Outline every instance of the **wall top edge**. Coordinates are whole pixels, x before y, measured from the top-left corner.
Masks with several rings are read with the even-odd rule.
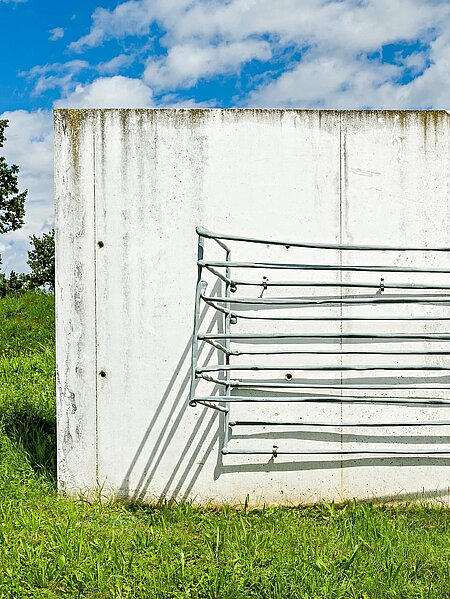
[[[350,114],[433,114],[450,115],[450,110],[444,109],[341,109],[314,109],[292,108],[57,108],[53,109],[53,114],[61,114],[70,113],[87,114],[108,112],[147,113],[157,112],[174,113],[241,113],[245,114],[258,113],[271,113],[275,114],[284,113],[327,113]]]
[[[69,131],[72,138],[75,134],[77,140],[83,129],[104,127],[106,123],[119,123],[122,128],[126,129],[130,123],[155,126],[186,128],[193,129],[208,123],[221,122],[227,125],[231,123],[237,125],[263,123],[270,126],[277,126],[283,123],[295,126],[306,124],[336,131],[336,127],[372,127],[378,123],[390,123],[403,127],[412,125],[422,127],[426,132],[430,127],[436,130],[447,129],[450,125],[450,111],[444,110],[332,110],[237,108],[228,109],[206,108],[153,108],[103,109],[95,108],[79,109],[62,108],[54,110],[54,128],[64,134]]]

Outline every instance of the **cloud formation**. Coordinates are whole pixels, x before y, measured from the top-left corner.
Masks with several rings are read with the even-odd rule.
[[[20,72],[21,75],[34,83],[33,94],[38,95],[50,89],[57,89],[62,93],[68,93],[76,84],[76,79],[82,71],[85,71],[92,68],[86,60],[75,59],[62,63],[54,63],[43,65],[36,65],[26,72]]]
[[[237,72],[249,61],[255,60],[267,65],[267,75],[255,78],[253,89],[237,101],[244,106],[358,107],[381,107],[406,108],[448,104],[450,89],[450,71],[447,67],[450,23],[450,4],[445,0],[364,0],[246,0],[131,0],[118,4],[112,11],[100,7],[93,12],[91,30],[69,46],[71,50],[80,53],[110,40],[134,36],[149,37],[152,25],[156,24],[164,33],[160,43],[166,51],[161,55],[149,55],[142,78],[154,89],[169,92],[192,87],[202,80]],[[284,72],[273,74],[271,62],[280,58],[289,47],[298,51],[297,59],[285,65]],[[386,60],[384,53],[394,43],[405,49]]]
[[[97,63],[75,58],[66,62],[35,66],[26,74],[34,83],[34,93],[39,94],[49,89],[60,89],[62,97],[87,98],[85,91],[98,77],[127,75],[130,87],[141,94],[146,90],[135,83],[139,77],[152,91],[157,101],[168,94],[176,94],[218,77],[239,77],[248,65],[258,63],[257,74],[249,71],[245,86],[237,86],[234,102],[237,106],[357,108],[383,107],[400,108],[424,108],[447,105],[450,93],[450,71],[447,67],[450,24],[450,3],[445,0],[285,0],[130,0],[120,3],[113,9],[95,8],[89,32],[68,45],[68,51],[79,55],[114,40],[125,44],[126,38],[139,39],[140,49],[128,50]],[[216,103],[214,98],[202,98],[204,102]],[[133,77],[126,71],[133,63]],[[155,48],[155,34],[159,44]]]
[[[51,41],[55,41],[60,39],[64,37],[65,31],[62,27],[57,27],[52,29],[48,32],[50,33],[49,40]]]
[[[156,89],[176,89],[180,87],[189,88],[193,86],[202,78],[210,78],[216,75],[225,75],[238,71],[243,64],[251,60],[269,60],[271,56],[270,46],[267,42],[254,40],[246,40],[217,45],[201,45],[194,43],[181,44],[169,49],[167,57],[158,59],[149,59],[144,74],[144,79]]]
[[[66,97],[55,102],[55,107],[80,108],[135,108],[139,107],[144,108],[153,106],[152,90],[143,83],[140,79],[136,79],[120,76],[96,79],[92,83],[84,85],[80,84]]]
[[[25,73],[36,97],[51,90],[56,107],[121,107],[220,106],[222,102],[207,90],[201,96],[198,91],[204,82],[230,81],[234,106],[316,108],[447,108],[450,104],[450,2],[445,0],[277,0],[129,0],[118,3],[114,9],[94,8],[89,31],[67,45],[67,61],[36,65]],[[52,218],[52,152],[50,111],[31,112],[16,111],[7,114],[11,124],[5,151],[9,160],[22,166],[21,182],[30,189],[26,228],[1,239],[6,246],[3,259],[18,270],[25,263],[28,235],[50,229]],[[58,26],[50,31],[50,40],[66,39],[70,34]]]

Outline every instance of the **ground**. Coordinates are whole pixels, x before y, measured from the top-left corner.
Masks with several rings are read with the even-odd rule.
[[[89,502],[84,498],[71,499],[58,495],[55,482],[55,406],[54,301],[51,295],[30,293],[0,301],[0,598],[52,597],[205,599],[289,598],[399,598],[450,598],[450,512],[445,506],[404,504],[396,507],[350,502],[340,506],[324,503],[313,507],[249,509],[245,507],[199,508],[189,504],[135,505],[101,500]]]

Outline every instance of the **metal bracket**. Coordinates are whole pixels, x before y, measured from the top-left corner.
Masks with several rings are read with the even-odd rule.
[[[269,279],[265,276],[263,276],[262,281],[262,288],[263,286],[260,296],[259,294],[259,298],[262,298],[265,291],[267,290],[268,286],[267,284]]]

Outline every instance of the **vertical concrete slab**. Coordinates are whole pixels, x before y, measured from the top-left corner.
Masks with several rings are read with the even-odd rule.
[[[344,111],[342,115],[341,141],[342,243],[432,247],[450,245],[450,116],[444,111]],[[343,461],[342,478],[342,496],[395,498],[423,493],[427,496],[448,496],[449,459],[442,456],[380,456],[373,455]],[[444,427],[422,426],[344,430],[343,446],[349,449],[364,445],[369,449],[433,451],[448,449],[448,429]],[[387,422],[404,422],[450,420],[450,410],[444,406],[378,406],[370,405],[350,406],[344,404],[342,418],[348,421]],[[364,253],[361,262],[399,265],[450,268],[449,253],[388,252],[384,254]],[[436,358],[425,355],[430,349],[449,349],[444,344],[411,342],[394,345],[398,349],[421,349],[425,354],[419,357],[389,356],[371,357],[374,364],[436,364]],[[397,321],[383,323],[375,321],[369,324],[371,332],[416,332],[441,333],[448,330],[448,322],[407,322]],[[398,316],[448,316],[447,306],[408,305],[371,308],[373,315]],[[430,282],[448,284],[448,275],[385,273],[385,284],[396,281],[414,284]],[[448,372],[413,372],[406,370],[400,374],[404,383],[418,384],[435,382],[444,385],[449,383]],[[448,398],[448,391],[429,390],[420,392],[395,391],[383,393],[413,397],[420,396]],[[378,372],[360,374],[360,381],[390,383],[396,373]],[[343,332],[360,332],[365,329],[358,322],[342,322]],[[344,308],[343,315],[356,315],[368,310]],[[343,273],[344,281],[356,280],[355,274]],[[343,361],[349,365],[364,361],[359,357]],[[440,363],[443,367],[448,363],[445,355]],[[362,392],[369,398],[381,395]],[[343,260],[354,260],[355,256],[346,255]],[[379,344],[372,347],[386,348],[386,344]]]
[[[92,111],[55,111],[55,180],[56,276],[55,297],[56,301],[57,417],[58,464],[58,483],[61,489],[71,492],[97,489],[96,320],[95,276],[95,213],[94,141]]]

